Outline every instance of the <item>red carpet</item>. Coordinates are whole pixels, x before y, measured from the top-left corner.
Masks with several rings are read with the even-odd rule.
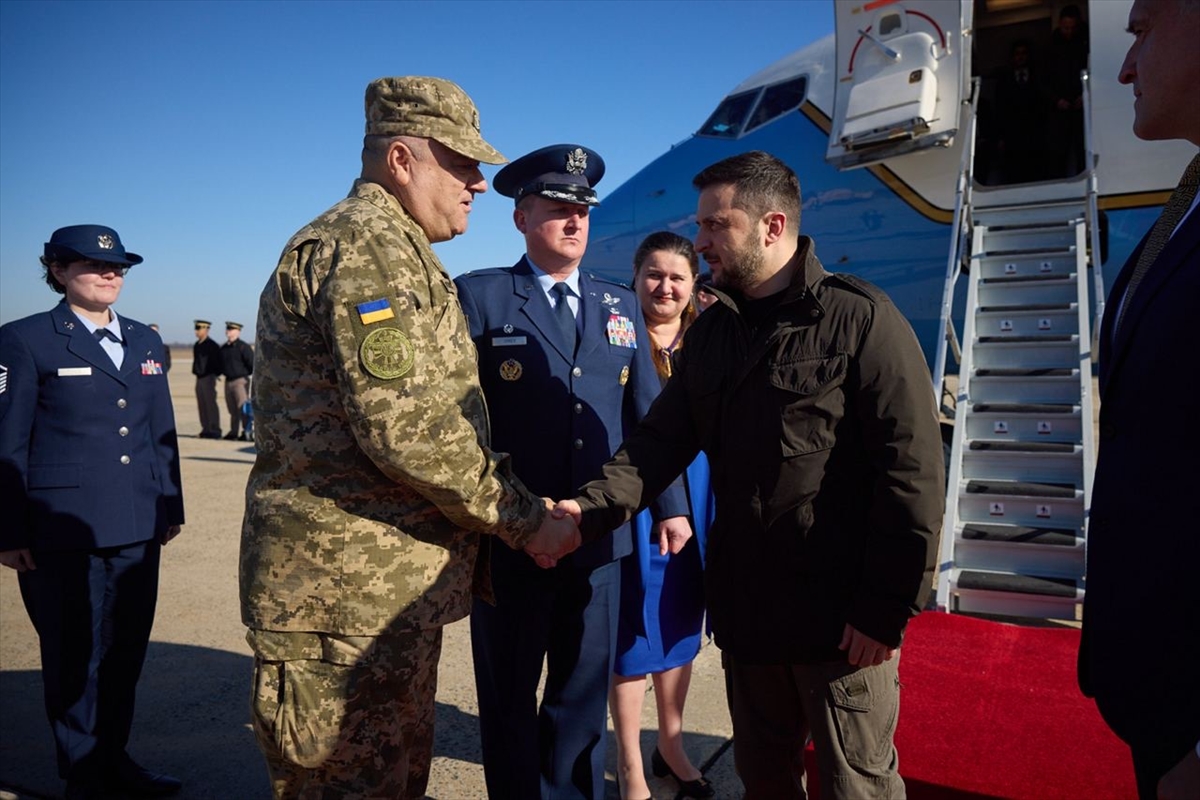
[[[1120,800],[1137,797],[1128,748],[1105,726],[1093,702],[1080,694],[1074,673],[1080,632],[1075,629],[1026,627],[928,611],[914,619],[906,635],[900,664],[901,712],[896,741],[909,800],[982,800],[987,797],[1038,800]],[[816,772],[809,756],[810,775]]]

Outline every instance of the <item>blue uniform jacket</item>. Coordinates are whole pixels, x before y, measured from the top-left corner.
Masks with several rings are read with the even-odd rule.
[[[473,271],[455,279],[479,358],[480,377],[489,410],[493,450],[510,453],[514,472],[532,492],[555,499],[574,497],[583,484],[600,476],[600,469],[649,408],[661,387],[653,365],[641,310],[632,289],[582,272],[580,276],[581,341],[574,355],[557,326],[551,306],[524,257],[514,267]],[[625,556],[632,550],[631,527],[627,524],[578,550],[568,561],[578,567],[593,568]],[[651,509],[658,519],[689,513],[683,486],[675,486],[664,492]]]
[[[158,334],[142,324],[121,316],[126,355],[120,371],[64,301],[47,313],[38,314],[0,326],[0,504],[4,517],[0,530],[0,551],[32,547],[59,550],[120,546],[148,540],[184,521],[177,436],[164,364],[164,347]]]

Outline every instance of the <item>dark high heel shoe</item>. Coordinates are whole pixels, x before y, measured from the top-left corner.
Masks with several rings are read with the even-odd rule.
[[[694,780],[683,780],[672,770],[656,747],[652,755],[651,766],[653,774],[657,777],[665,777],[669,775],[679,784],[682,797],[693,798],[701,800],[715,796],[715,790],[707,779],[702,776]]]

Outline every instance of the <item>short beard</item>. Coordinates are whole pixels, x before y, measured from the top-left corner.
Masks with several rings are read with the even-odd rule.
[[[720,274],[714,274],[714,285],[720,289],[737,291],[744,294],[749,289],[761,282],[758,279],[765,267],[765,249],[752,239],[748,239],[744,247],[737,251],[733,260],[723,260]]]

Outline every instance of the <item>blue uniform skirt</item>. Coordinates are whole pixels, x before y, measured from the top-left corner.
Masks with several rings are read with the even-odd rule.
[[[622,560],[621,599],[614,671],[621,676],[634,676],[665,671],[691,662],[699,651],[704,614],[703,569],[706,533],[714,514],[714,504],[710,489],[709,464],[702,452],[688,468],[684,476],[689,498],[694,536],[679,554],[659,555],[658,537],[649,511],[642,511],[634,521],[634,553]]]

